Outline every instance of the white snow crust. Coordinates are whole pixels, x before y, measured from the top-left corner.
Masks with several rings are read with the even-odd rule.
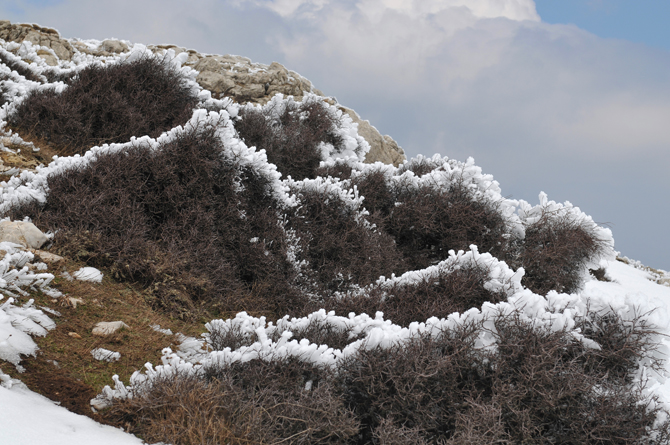
[[[97,360],[102,361],[112,362],[117,361],[121,358],[120,352],[116,352],[103,348],[96,348],[91,351],[92,356]]]
[[[0,444],[7,445],[34,445],[38,444],[51,445],[139,445],[146,443],[136,437],[111,426],[102,425],[87,417],[73,413],[40,395],[29,390],[21,383],[16,380],[11,379],[0,371],[0,414]]]
[[[98,283],[102,282],[103,274],[97,269],[93,267],[83,267],[71,275],[76,279],[82,281],[94,282]]]

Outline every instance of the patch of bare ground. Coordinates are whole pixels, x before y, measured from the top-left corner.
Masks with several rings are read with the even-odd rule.
[[[50,270],[56,277],[52,285],[63,293],[64,297],[56,299],[40,292],[32,292],[30,296],[38,307],[47,307],[59,312],[61,316],[49,315],[58,326],[45,336],[34,338],[39,347],[36,357],[26,357],[21,363],[26,372],[17,373],[10,365],[0,361],[4,370],[25,383],[30,389],[43,395],[76,413],[89,416],[99,421],[105,421],[90,408],[90,400],[98,394],[104,386],[112,383],[112,376],[116,374],[124,381],[128,381],[133,372],[142,369],[147,362],[160,363],[161,352],[164,347],[177,348],[178,340],[177,335],[167,335],[155,330],[150,326],[159,325],[163,329],[169,329],[174,333],[199,337],[204,329],[203,324],[213,316],[203,313],[201,320],[186,323],[154,310],[146,291],[131,284],[116,282],[107,272],[101,284],[74,280],[70,281],[59,275],[63,269],[73,273],[83,265],[79,263],[68,262],[59,270]],[[92,329],[99,321],[122,321],[130,327],[110,336],[100,337],[92,335]],[[92,356],[91,351],[96,348],[102,348],[121,353],[121,358],[115,362],[98,361]]]
[[[58,155],[58,151],[51,146],[46,140],[29,135],[21,134],[23,140],[28,143],[32,142],[34,147],[40,149],[34,152],[33,148],[28,145],[12,143],[8,138],[3,138],[3,145],[13,151],[0,151],[0,174],[5,171],[15,168],[22,170],[33,170],[40,165],[48,165],[52,160],[54,155]]]

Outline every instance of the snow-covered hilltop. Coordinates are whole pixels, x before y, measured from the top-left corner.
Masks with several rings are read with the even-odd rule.
[[[72,409],[133,432],[152,443],[330,443],[353,444],[434,443],[669,443],[670,385],[667,381],[670,326],[670,275],[617,256],[612,233],[571,203],[556,203],[540,192],[538,204],[504,198],[502,186],[470,159],[463,161],[437,156],[407,160],[395,142],[279,64],[261,65],[242,57],[205,55],[174,46],[147,46],[124,41],[63,39],[52,29],[0,22],[0,154],[4,179],[0,186],[0,215],[8,225],[33,224],[44,232],[39,245],[0,240],[0,341],[0,405],[3,410],[39,409],[48,418],[55,412],[14,378],[19,377]],[[71,444],[90,439],[92,423],[60,413],[68,431],[49,432],[60,424],[36,420],[46,431],[12,417],[0,416],[0,431],[14,443],[31,443],[51,436]],[[102,441],[136,440],[101,427]],[[37,354],[37,335],[55,339],[40,343],[42,355]],[[58,391],[44,384],[51,378],[59,381]],[[92,391],[83,404],[75,396]]]

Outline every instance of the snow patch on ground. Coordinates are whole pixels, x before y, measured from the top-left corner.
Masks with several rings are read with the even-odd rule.
[[[121,357],[120,352],[116,352],[103,348],[96,348],[91,351],[91,353],[96,360],[103,361],[111,362],[118,361]]]
[[[87,417],[75,414],[49,400],[42,396],[31,391],[18,381],[10,379],[0,371],[0,379],[3,383],[0,387],[0,443],[15,445],[33,445],[37,444],[60,445],[140,445],[146,443],[138,438],[113,427],[102,425]]]
[[[83,267],[71,275],[76,279],[82,281],[86,281],[99,283],[102,281],[103,275],[98,269],[91,267]]]

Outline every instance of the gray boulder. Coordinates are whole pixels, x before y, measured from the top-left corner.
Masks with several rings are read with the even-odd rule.
[[[340,109],[351,117],[354,122],[358,124],[358,132],[370,145],[371,149],[366,155],[364,162],[369,163],[380,162],[397,166],[406,160],[405,154],[401,147],[388,135],[381,135],[379,131],[366,120],[362,120],[358,114],[354,111],[345,107],[339,106]]]
[[[122,53],[128,51],[128,46],[124,43],[118,40],[108,39],[103,41],[101,45],[101,49],[109,53]]]
[[[29,41],[35,45],[45,46],[53,50],[56,56],[62,60],[70,60],[75,52],[74,48],[66,39],[62,39],[56,30],[39,26],[34,24],[13,24],[8,21],[0,21],[0,39],[7,41],[12,41],[20,43],[24,41]],[[37,54],[51,65],[56,58],[50,53]]]
[[[0,242],[5,241],[15,243],[31,249],[38,249],[48,241],[48,238],[32,223],[21,221],[2,221],[0,224]]]

